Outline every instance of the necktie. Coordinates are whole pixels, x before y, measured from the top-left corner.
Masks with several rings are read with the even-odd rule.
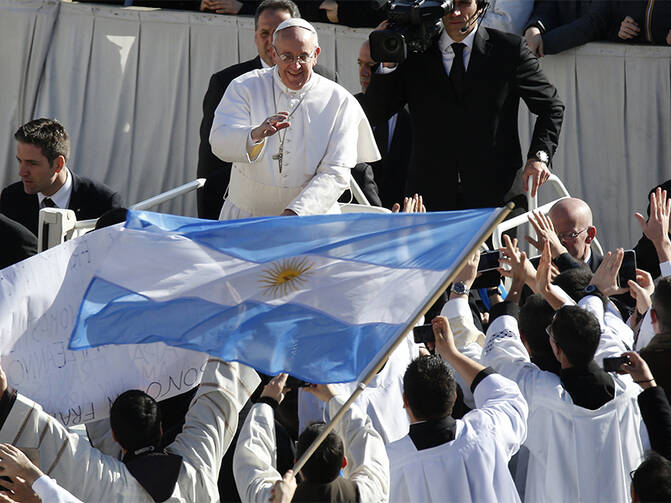
[[[451,66],[450,77],[457,96],[461,97],[463,90],[463,83],[465,71],[463,59],[463,51],[466,44],[460,43],[452,43],[451,46],[454,52],[454,58]]]
[[[52,208],[56,207],[56,205],[52,199],[47,197],[48,198],[43,199],[42,203],[42,207],[45,208]]]

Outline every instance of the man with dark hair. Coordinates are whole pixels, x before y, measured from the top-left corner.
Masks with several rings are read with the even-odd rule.
[[[650,314],[653,330],[655,335],[650,341],[640,352],[641,357],[646,361],[659,385],[665,390],[667,397],[671,397],[671,280],[671,276],[665,276],[658,279],[652,298],[652,304],[650,310]]]
[[[648,453],[645,459],[637,469],[632,474],[631,494],[633,503],[662,502],[666,502],[671,501],[671,462],[653,451]]]
[[[235,432],[239,411],[260,381],[254,370],[243,365],[210,358],[205,367],[200,385],[186,415],[184,429],[163,451],[157,442],[160,431],[160,415],[153,399],[140,391],[132,391],[121,395],[114,405],[112,413],[113,432],[125,450],[122,461],[103,454],[85,439],[71,433],[55,419],[43,412],[40,406],[9,387],[4,373],[0,367],[0,443],[7,442],[19,448],[37,451],[39,468],[58,481],[59,485],[81,500],[87,502],[125,502],[180,501],[198,503],[219,500],[217,481],[221,460]]]
[[[66,164],[69,156],[70,144],[68,135],[64,127],[58,121],[43,118],[31,121],[20,127],[14,135],[17,142],[17,158],[21,180],[5,188],[0,195],[0,212],[23,225],[37,236],[39,209],[47,207],[65,208],[74,210],[76,218],[80,220],[96,218],[108,210],[122,205],[119,195],[104,185],[76,174],[69,170]]]
[[[388,446],[391,480],[390,502],[408,503],[415,502],[450,501],[520,501],[508,468],[509,459],[518,450],[526,435],[527,405],[515,383],[486,368],[458,351],[447,318],[440,316],[432,321],[436,350],[440,356],[420,356],[409,365],[404,376],[404,403],[411,422],[409,434]],[[450,416],[456,397],[455,378],[441,357],[451,365],[473,391],[476,408],[456,421]]]
[[[370,419],[353,403],[341,420],[309,459],[300,472],[304,479],[296,489],[294,501],[353,503],[387,501],[389,493],[389,465],[382,438],[374,429]],[[253,406],[240,433],[234,456],[234,469],[236,484],[242,501],[260,503],[269,502],[272,486],[283,477],[276,469],[275,454],[275,430],[273,426],[274,411],[285,396],[287,374],[278,374],[265,386],[258,403]],[[336,395],[336,388],[332,385],[312,385],[308,390],[327,404],[332,418],[346,401],[346,397]],[[310,426],[299,436],[296,455],[300,457],[310,446],[315,438],[323,431],[324,425],[318,423]],[[344,477],[338,476],[342,468]]]
[[[256,10],[254,38],[258,54],[255,58],[229,67],[213,74],[203,101],[203,117],[200,128],[200,141],[197,177],[207,179],[205,186],[197,191],[199,218],[218,219],[229,182],[232,163],[223,161],[213,154],[209,139],[215,111],[230,83],[238,77],[250,71],[274,66],[272,55],[272,42],[275,29],[284,20],[301,16],[298,8],[292,0],[263,0]],[[335,73],[317,64],[314,71],[323,76],[335,81]]]
[[[543,370],[551,372],[558,375],[560,370],[560,366],[554,355],[549,341],[549,337],[546,331],[546,327],[550,324],[554,315],[554,310],[540,294],[533,294],[527,298],[525,302],[520,308],[519,321],[519,328],[521,340],[530,355],[530,361]]]
[[[625,501],[627,496],[629,472],[639,464],[648,441],[636,400],[639,391],[630,379],[607,374],[593,361],[605,354],[621,354],[624,350],[617,342],[622,340],[610,333],[615,325],[610,322],[602,297],[593,292],[580,300],[579,306],[567,305],[558,309],[547,329],[550,347],[561,368],[558,374],[542,370],[530,361],[529,354],[522,343],[515,311],[507,302],[501,303],[488,329],[482,361],[517,382],[529,405],[529,433],[524,445],[529,451],[528,467],[524,476],[516,482],[523,489],[526,501]],[[541,261],[543,269],[549,267],[549,251],[547,246]]]
[[[149,447],[155,447],[160,443],[162,434],[160,410],[156,401],[145,393],[139,390],[128,390],[117,397],[110,410],[110,425],[115,439],[120,445],[124,452],[132,452]]]

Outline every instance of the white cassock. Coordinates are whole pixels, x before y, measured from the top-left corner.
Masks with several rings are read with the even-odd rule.
[[[478,383],[474,395],[477,408],[469,412],[460,420],[456,420],[455,438],[451,442],[418,451],[409,435],[387,446],[391,479],[390,502],[407,503],[452,502],[518,502],[519,497],[507,464],[526,437],[527,405],[515,383],[497,374],[491,374]]]
[[[530,451],[525,481],[517,481],[524,487],[525,502],[629,502],[630,471],[635,469],[641,462],[648,440],[637,403],[638,388],[628,375],[624,378],[614,377],[615,398],[594,411],[574,405],[570,395],[563,387],[559,376],[540,369],[532,363],[519,335],[517,320],[513,316],[505,315],[495,319],[488,329],[482,359],[483,365],[489,365],[502,374],[516,381],[529,405],[528,437],[524,445]],[[600,299],[590,295],[579,302],[581,306],[596,314],[602,326],[602,340],[597,354],[612,354],[614,349],[607,347],[614,342],[604,330],[604,310]]]
[[[407,435],[410,422],[403,405],[402,395],[403,391],[403,377],[409,363],[419,355],[419,346],[414,343],[413,335],[408,335],[392,354],[382,370],[376,375],[357,398],[354,403],[369,416],[375,429],[382,437],[386,445]],[[329,420],[324,402],[316,398],[313,394],[303,390],[299,390],[298,412],[299,418],[299,431],[302,431],[313,422]],[[349,396],[356,390],[356,382],[337,384],[338,394]]]
[[[280,80],[277,67],[250,71],[231,82],[215,112],[210,138],[213,153],[223,160],[233,163],[228,194],[221,211],[220,219],[234,219],[255,216],[279,215],[288,208],[300,215],[339,213],[337,199],[349,185],[350,171],[357,163],[374,161],[380,159],[374,137],[364,113],[356,99],[343,87],[313,72],[309,81],[299,90],[288,89]],[[281,111],[290,113],[290,126],[265,139],[259,151],[254,151],[250,132],[270,116]]]
[[[282,477],[275,467],[276,451],[274,413],[271,407],[264,403],[257,403],[252,407],[240,432],[234,455],[233,468],[237,489],[243,503],[265,503],[269,501],[272,485]],[[333,430],[343,440],[347,465],[343,470],[343,475],[357,486],[361,502],[380,503],[389,501],[389,465],[384,445],[380,436],[373,428],[369,418],[353,403]],[[344,404],[347,397],[335,396],[329,401],[328,406],[334,416]]]
[[[38,467],[47,475],[55,479],[61,487],[86,503],[103,502],[135,503],[155,501],[132,475],[122,462],[93,448],[85,438],[70,432],[55,419],[44,412],[38,404],[19,394],[0,432],[0,442],[12,444],[21,449],[38,453]],[[235,433],[239,411],[261,380],[253,369],[236,363],[225,363],[212,358],[206,365],[201,383],[187,413],[182,431],[166,449],[168,453],[182,455],[182,463],[174,490],[167,502],[189,502],[198,503],[219,501],[217,482],[222,459]]]

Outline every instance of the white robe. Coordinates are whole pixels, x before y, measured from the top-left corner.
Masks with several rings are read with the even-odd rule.
[[[540,369],[530,361],[529,356],[520,339],[517,323],[515,317],[504,315],[494,320],[488,329],[481,363],[490,366],[502,374],[516,381],[529,404],[528,437],[524,445],[529,450],[529,462],[526,475],[525,502],[605,502],[612,503],[629,501],[630,472],[640,464],[648,440],[636,399],[640,389],[629,379],[614,377],[615,398],[596,410],[590,410],[574,405],[570,395],[563,387],[558,376]],[[591,307],[598,310],[598,298],[581,299],[581,304],[592,303]],[[600,346],[599,351],[607,354],[609,341]]]
[[[340,212],[336,200],[349,185],[350,169],[360,162],[370,162],[380,159],[374,137],[364,113],[356,99],[341,86],[313,72],[309,81],[298,91],[288,89],[280,80],[277,67],[250,71],[231,82],[216,110],[210,136],[212,150],[220,159],[233,163],[228,194],[219,219],[231,219],[258,216],[279,215],[286,208],[302,215]],[[268,117],[280,111],[291,112],[290,126],[265,139],[260,152],[250,157],[251,130],[259,125]],[[272,158],[279,153],[281,138],[284,138],[282,172],[279,171],[279,161]]]
[[[86,439],[70,432],[56,420],[44,412],[39,405],[19,394],[0,432],[0,442],[11,443],[19,448],[39,451],[38,467],[47,475],[55,479],[61,487],[86,503],[102,502],[111,503],[154,502],[151,497],[121,461],[105,455],[90,445]],[[217,482],[221,460],[235,433],[239,411],[261,380],[253,369],[236,363],[226,363],[211,358],[206,366],[200,386],[186,416],[184,428],[166,452],[182,456],[183,460],[174,490],[167,502],[219,502]]]
[[[237,489],[243,503],[265,503],[269,501],[271,488],[281,477],[275,466],[276,446],[273,409],[267,404],[260,403],[253,406],[241,430],[234,454],[233,468]],[[356,484],[359,492],[361,502],[371,503],[386,502],[389,497],[389,463],[381,437],[373,428],[369,418],[353,403],[333,430],[343,441],[348,464],[343,470],[344,476]],[[335,415],[345,402],[344,398],[337,396],[330,400],[328,404],[331,414]]]
[[[526,435],[527,405],[515,383],[499,375],[493,374],[484,378],[477,386],[474,393],[477,408],[466,414],[462,420],[457,420],[455,438],[446,444],[417,451],[409,435],[387,446],[390,465],[391,486],[390,501],[402,503],[457,502],[515,502],[520,500],[508,468],[508,462],[524,440]]]
[[[383,438],[385,444],[398,440],[407,434],[410,422],[403,405],[402,395],[403,391],[402,381],[406,369],[410,362],[419,355],[419,346],[414,343],[413,335],[408,335],[405,339],[392,354],[382,370],[376,375],[357,398],[354,403],[369,416],[375,429]],[[299,432],[315,421],[328,421],[327,412],[324,403],[307,391],[299,390],[298,412],[299,416]],[[337,384],[338,393],[348,397],[356,390],[356,382]]]

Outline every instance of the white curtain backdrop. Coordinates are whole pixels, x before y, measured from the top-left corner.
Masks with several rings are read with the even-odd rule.
[[[0,0],[0,161],[0,183],[4,186],[18,179],[13,132],[23,123],[38,117],[53,117],[63,122],[72,137],[70,168],[79,173],[102,181],[121,193],[129,205],[195,178],[202,101],[211,73],[254,56],[253,19],[188,12],[112,7],[45,0]],[[592,206],[602,245],[631,247],[641,234],[632,212],[645,210],[647,191],[654,185],[671,178],[671,48],[600,44],[591,44],[560,55],[543,58],[542,65],[567,107],[559,148],[552,167],[573,195],[583,198]],[[367,37],[368,30],[317,24],[322,52],[319,63],[337,71],[342,84],[352,92],[359,92],[356,59],[360,43]],[[157,210],[195,216],[194,194],[160,206]],[[523,106],[520,111],[520,136],[525,149],[534,121]],[[541,190],[541,202],[555,195],[549,190]]]

